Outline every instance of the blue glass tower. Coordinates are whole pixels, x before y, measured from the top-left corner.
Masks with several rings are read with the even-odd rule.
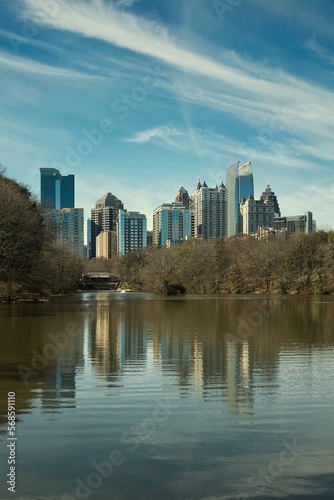
[[[242,233],[240,208],[240,204],[243,198],[248,199],[249,195],[254,197],[254,187],[252,167],[251,162],[245,163],[241,167],[239,162],[237,162],[230,166],[227,171],[226,181],[227,195],[227,236],[233,236]]]
[[[40,168],[41,176],[41,205],[45,208],[51,209],[74,208],[74,175],[62,176],[58,170],[53,168]]]
[[[173,242],[179,242],[191,236],[191,210],[185,208],[181,202],[174,202],[172,203],[165,203],[156,208],[153,213],[153,244],[156,246],[166,247],[168,239]]]
[[[73,175],[63,176],[62,174],[60,184],[60,208],[74,208],[74,182],[75,176]]]

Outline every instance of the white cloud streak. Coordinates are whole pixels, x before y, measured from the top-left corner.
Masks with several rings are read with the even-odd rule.
[[[331,65],[329,66],[334,66],[334,55],[332,51],[327,48],[323,46],[317,41],[316,37],[313,37],[308,40],[306,44],[309,49],[322,61],[326,64]]]
[[[47,65],[36,61],[18,56],[13,56],[0,50],[0,65],[5,66],[14,71],[53,77],[56,77],[72,79],[76,79],[80,78],[85,79],[98,79],[103,77],[98,75],[79,72],[64,68]]]
[[[177,71],[160,83],[178,98],[236,115],[240,120],[248,122],[256,120],[263,126],[262,120],[267,120],[285,108],[289,125],[289,132],[298,136],[306,134],[307,139],[314,140],[315,135],[331,140],[334,132],[334,92],[297,78],[279,69],[272,68],[264,64],[250,62],[239,57],[234,53],[225,53],[216,58],[210,58],[183,46],[179,39],[171,37],[164,26],[159,23],[117,8],[115,4],[105,4],[100,0],[84,3],[74,0],[70,3],[63,0],[58,0],[58,15],[41,20],[47,26],[61,30],[66,30],[81,36],[91,37],[148,57],[157,59]],[[43,0],[23,0],[23,14],[26,19],[32,19],[43,5]]]
[[[128,8],[132,7],[135,3],[139,2],[141,0],[117,0],[117,5],[121,7]]]
[[[176,136],[176,137],[183,138],[183,133],[175,127],[164,126],[166,127],[159,127],[152,129],[146,130],[138,133],[132,138],[126,139],[125,142],[144,143],[150,142],[155,139],[159,138],[168,143],[170,143],[170,139]]]
[[[196,151],[203,155],[209,155],[216,154],[220,156],[224,153],[240,156],[245,145],[241,145],[238,141],[228,136],[209,129],[197,129],[193,127],[183,128],[179,128],[170,125],[166,125],[137,132],[133,137],[125,139],[125,142],[129,142],[141,144],[150,143],[157,144],[178,150],[185,151],[193,151],[196,143]],[[302,170],[309,170],[321,167],[311,161],[305,161],[301,154],[305,152],[311,156],[315,156],[315,151],[294,140],[287,143],[286,145],[279,141],[271,140],[262,144],[259,142],[257,148],[253,146],[253,154],[259,159],[270,162],[272,164],[279,164]],[[327,156],[323,159],[328,159],[331,157]]]

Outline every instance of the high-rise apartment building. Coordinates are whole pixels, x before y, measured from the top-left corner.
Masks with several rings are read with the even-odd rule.
[[[153,213],[153,244],[156,246],[166,247],[168,240],[176,242],[184,241],[187,237],[191,237],[191,211],[185,208],[181,202],[174,202],[172,203],[165,203],[156,208]]]
[[[274,214],[275,204],[273,200],[267,199],[263,201],[261,200],[254,200],[253,196],[250,195],[246,201],[245,197],[240,204],[240,209],[242,224],[242,233],[248,235],[255,234],[260,227],[273,228],[274,226]]]
[[[145,248],[147,245],[147,222],[146,215],[135,212],[128,212],[125,210],[120,209],[117,222],[117,244],[118,254],[122,256],[132,251]]]
[[[88,229],[88,238],[89,258],[96,257],[96,237],[103,231],[116,231],[116,226],[119,210],[124,208],[123,203],[115,196],[109,192],[102,197],[95,203],[95,207],[91,211],[91,216]]]
[[[208,187],[205,181],[202,185],[200,179],[191,195],[191,209],[193,213],[193,221],[192,234],[196,237],[201,237],[205,240],[216,240],[225,236],[226,236],[226,188],[222,182],[219,187],[211,188]]]
[[[254,196],[254,189],[253,174],[251,162],[248,162],[240,166],[240,162],[237,162],[230,166],[227,171],[226,181],[227,197],[227,236],[233,236],[242,233],[242,223],[240,211],[240,204],[244,197],[247,200],[249,196]]]
[[[46,211],[45,214],[46,218],[50,221],[50,227],[54,240],[54,244],[57,246],[65,245],[75,254],[80,257],[84,257],[84,210],[81,208],[65,208],[61,209],[51,209]]]
[[[43,208],[52,209],[74,208],[75,205],[74,200],[74,190],[75,176],[73,175],[64,176],[60,174],[59,170],[52,168],[40,168],[41,180],[41,204]]]

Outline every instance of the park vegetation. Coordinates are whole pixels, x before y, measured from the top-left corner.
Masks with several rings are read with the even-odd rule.
[[[307,235],[293,235],[287,238],[277,236],[265,241],[258,241],[249,236],[226,238],[213,242],[205,242],[198,239],[191,239],[177,247],[168,249],[151,247],[131,252],[121,257],[115,256],[112,260],[100,259],[84,260],[72,254],[66,246],[56,246],[46,220],[37,201],[28,188],[8,178],[0,171],[0,298],[16,295],[23,292],[37,292],[43,294],[65,294],[77,289],[83,272],[108,272],[119,278],[124,287],[163,295],[220,293],[231,294],[259,293],[276,294],[334,294],[334,231],[320,231]]]
[[[134,290],[140,290],[165,295],[171,295],[187,293],[196,294],[216,293],[235,294],[260,293],[269,294],[334,294],[334,232],[320,231],[309,235],[300,234],[287,237],[272,237],[267,241],[258,241],[250,236],[241,236],[226,238],[213,242],[204,242],[198,239],[191,239],[174,248],[156,248],[152,247],[132,252],[120,258],[116,257],[112,260],[94,259],[87,263],[87,271],[107,271],[119,277],[125,285]]]

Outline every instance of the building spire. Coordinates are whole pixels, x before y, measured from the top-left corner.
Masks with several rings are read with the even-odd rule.
[[[262,194],[261,198],[261,201],[273,201],[274,203],[274,211],[277,216],[280,216],[281,214],[279,204],[277,198],[274,191],[272,191],[272,190],[269,183],[268,183],[265,190]]]

